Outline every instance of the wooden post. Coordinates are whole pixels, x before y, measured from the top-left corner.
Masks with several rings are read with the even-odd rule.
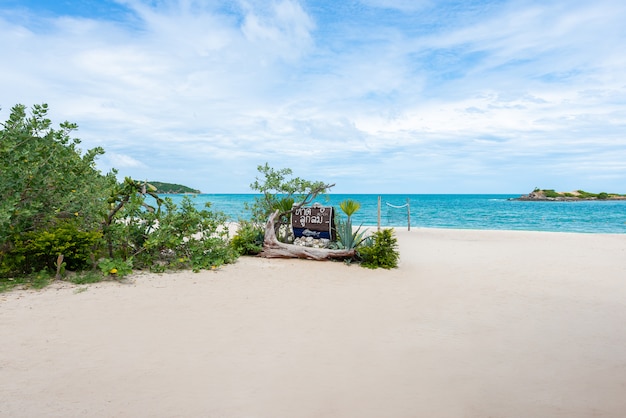
[[[411,227],[410,209],[410,201],[408,197],[407,200],[407,209],[408,227],[408,231],[410,231]]]
[[[378,198],[378,202],[377,219],[378,231],[380,231],[381,225],[381,197],[379,194]]]

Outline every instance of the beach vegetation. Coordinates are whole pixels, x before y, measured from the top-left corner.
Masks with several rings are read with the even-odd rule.
[[[102,174],[95,168],[96,158],[104,153],[104,149],[98,147],[82,152],[79,148],[80,140],[70,136],[78,127],[74,124],[65,121],[55,129],[47,116],[48,105],[34,105],[29,114],[24,105],[17,105],[12,108],[9,119],[0,126],[0,209],[0,279],[18,276],[30,277],[44,268],[56,269],[58,277],[67,268],[81,268],[94,252],[93,243],[100,229],[103,192],[116,182],[114,173]]]
[[[383,229],[374,233],[356,250],[361,261],[361,266],[373,269],[380,268],[389,269],[398,267],[399,256],[397,240],[393,229]]]
[[[560,197],[562,195],[552,189],[545,189],[547,190],[543,190],[543,195],[544,193],[545,197],[552,198]]]
[[[67,280],[72,283],[78,285],[91,284],[101,282],[105,276],[98,270],[85,270],[87,271],[76,272],[75,274],[67,276]]]
[[[357,249],[366,239],[366,230],[361,230],[362,226],[359,226],[355,231],[352,225],[350,219],[344,221],[341,219],[336,219],[337,247],[341,249]]]
[[[35,287],[54,279],[72,280],[80,272],[88,271],[103,278],[124,276],[134,269],[166,270],[171,268],[210,269],[235,260],[238,254],[229,245],[225,214],[210,210],[210,205],[197,210],[188,196],[179,206],[160,197],[154,185],[128,178],[118,183],[116,170],[103,174],[96,167],[96,159],[105,152],[99,147],[83,151],[79,148],[80,140],[72,137],[77,124],[62,122],[57,129],[48,117],[48,105],[33,105],[30,113],[24,105],[14,105],[7,121],[0,125],[0,286],[4,290],[22,284]]]
[[[98,266],[102,273],[103,277],[120,278],[128,275],[132,273],[133,269],[133,260],[132,258],[124,260],[120,258],[111,259],[105,258],[100,260]]]
[[[257,167],[258,174],[254,182],[250,184],[250,188],[261,195],[255,199],[251,205],[246,205],[246,209],[251,213],[250,220],[264,225],[274,213],[279,212],[274,219],[275,233],[280,236],[279,230],[287,231],[290,220],[290,215],[294,209],[309,204],[318,196],[325,193],[334,186],[320,181],[312,181],[293,176],[293,172],[290,168],[274,169],[266,163]],[[282,234],[282,239],[286,238],[286,234]]]
[[[15,247],[11,254],[14,260],[18,261],[15,266],[19,265],[21,270],[38,271],[44,269],[59,269],[80,270],[93,266],[93,256],[102,236],[101,232],[97,230],[85,231],[79,229],[78,225],[70,220],[62,222],[58,225],[53,226],[49,229],[30,231],[25,232],[15,239]]]
[[[164,199],[160,208],[153,212],[142,212],[143,217],[138,218],[135,211],[128,212],[121,222],[116,223],[117,228],[123,230],[116,236],[124,241],[116,245],[123,253],[119,255],[125,258],[132,255],[136,268],[149,269],[156,265],[160,269],[173,269],[188,268],[197,271],[233,262],[237,256],[228,243],[227,217],[223,213],[210,210],[210,203],[206,203],[204,209],[197,209],[190,197],[185,196],[178,207],[169,197]]]
[[[346,215],[348,218],[349,223],[351,220],[352,215],[358,211],[360,209],[361,205],[360,203],[354,200],[351,199],[347,199],[339,203],[340,208]]]
[[[239,255],[255,255],[261,253],[264,237],[264,229],[260,224],[249,221],[241,220],[239,222],[239,226],[235,236],[232,237],[230,244],[234,251]]]
[[[361,231],[361,225],[355,231],[352,224],[352,217],[360,208],[360,203],[351,199],[347,199],[339,203],[340,208],[347,218],[344,222],[340,217],[336,219],[337,244],[340,249],[355,249],[364,242],[366,235],[366,231]]]

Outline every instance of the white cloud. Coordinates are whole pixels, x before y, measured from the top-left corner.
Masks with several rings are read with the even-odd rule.
[[[106,153],[104,158],[106,162],[110,167],[126,169],[129,168],[147,168],[146,164],[130,156],[116,153]]]
[[[534,186],[537,171],[551,175],[551,183],[598,180],[602,189],[625,192],[626,114],[626,59],[619,46],[626,42],[626,6],[617,1],[577,2],[470,2],[442,7],[440,2],[420,2],[363,0],[361,4],[295,0],[222,2],[125,0],[128,20],[73,16],[54,16],[0,9],[0,42],[8,59],[0,69],[2,120],[13,104],[49,103],[54,121],[77,121],[85,147],[102,146],[108,151],[101,164],[119,167],[122,175],[188,184],[208,192],[246,192],[258,165],[267,161],[281,167],[290,166],[305,177],[319,172],[345,192],[523,192]]]

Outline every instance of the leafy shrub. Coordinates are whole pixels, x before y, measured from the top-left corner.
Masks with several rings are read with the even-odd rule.
[[[583,190],[577,190],[578,193],[580,198],[590,198],[597,197],[597,195],[593,193],[587,192]]]
[[[597,195],[597,199],[601,200],[605,200],[609,198],[609,196],[606,192],[602,192]]]
[[[133,265],[133,259],[123,260],[119,258],[113,259],[109,259],[107,258],[100,261],[98,265],[103,275],[116,278],[120,278],[132,273]]]
[[[93,268],[97,259],[106,256],[102,269],[117,270],[116,275],[124,274],[128,266],[163,270],[167,268],[211,268],[234,260],[237,254],[228,244],[225,216],[207,209],[196,210],[190,201],[184,201],[180,208],[159,198],[155,186],[128,178],[118,184],[115,170],[104,175],[96,169],[96,158],[105,152],[99,147],[82,152],[78,147],[80,140],[70,136],[78,125],[64,121],[55,129],[47,117],[48,105],[34,105],[29,115],[24,105],[13,106],[9,119],[0,125],[0,288],[11,288],[16,283],[45,282],[34,277],[33,272],[49,270],[61,275],[66,267],[73,270]],[[157,207],[148,206],[146,199],[150,196],[155,199]],[[296,180],[290,185],[295,193],[302,185]]]
[[[102,175],[95,167],[95,159],[105,152],[99,147],[83,152],[78,148],[80,140],[69,136],[78,126],[65,121],[55,128],[47,117],[48,105],[34,105],[29,115],[24,105],[13,106],[8,120],[0,125],[0,277],[29,274],[51,264],[52,253],[61,250],[67,260],[70,252],[76,252],[67,262],[69,267],[76,268],[84,264],[85,244],[80,242],[82,238],[91,239],[86,235],[82,237],[69,230],[57,230],[63,220],[71,219],[77,230],[87,234],[91,231],[98,230],[101,220],[101,205],[109,186],[115,182],[114,174]]]
[[[100,231],[81,231],[74,222],[65,222],[48,230],[38,230],[24,233],[20,236],[15,238],[13,248],[7,255],[6,261],[13,259],[14,265],[5,267],[14,272],[27,273],[44,269],[55,269],[60,254],[63,256],[64,267],[70,270],[79,270],[90,266],[95,257],[95,252],[102,237]]]
[[[547,190],[543,190],[544,195],[549,198],[557,198],[561,196],[559,193],[552,189],[545,189]]]
[[[230,245],[237,254],[242,255],[255,255],[261,252],[264,238],[264,229],[257,224],[247,221],[239,221],[239,228],[236,235],[231,240]]]
[[[397,267],[399,259],[399,254],[397,250],[397,240],[394,235],[393,229],[384,229],[374,233],[366,242],[366,243],[357,250],[363,267],[375,269],[376,268],[383,268],[388,269]]]
[[[212,268],[235,261],[238,255],[228,243],[228,229],[224,226],[228,217],[222,213],[209,211],[210,203],[206,203],[205,209],[197,210],[190,198],[185,195],[179,208],[168,197],[164,201],[165,211],[160,213],[158,220],[158,226],[148,233],[139,233],[143,241],[140,246],[138,242],[131,243],[135,252],[135,259],[140,267],[150,267],[158,260],[161,264],[173,268],[190,268],[195,271]],[[149,215],[144,224],[136,223],[135,227],[150,226],[152,221]]]

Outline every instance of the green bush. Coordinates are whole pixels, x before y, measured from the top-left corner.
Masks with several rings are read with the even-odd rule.
[[[231,240],[230,245],[237,254],[242,255],[255,255],[261,252],[264,239],[264,229],[260,225],[247,221],[239,221],[239,227],[235,236]]]
[[[65,222],[48,230],[38,230],[24,233],[14,239],[12,248],[3,259],[2,269],[16,273],[27,274],[33,271],[39,271],[43,269],[57,269],[56,264],[61,254],[63,256],[62,260],[66,269],[71,270],[80,270],[92,266],[95,259],[95,253],[101,241],[102,235],[99,231],[81,231],[74,222]]]
[[[578,193],[580,198],[590,198],[597,197],[597,195],[593,193],[587,192],[583,190],[577,190]]]
[[[34,105],[29,113],[24,105],[13,106],[8,120],[0,125],[0,289],[8,289],[19,283],[30,284],[46,282],[38,272],[56,272],[61,277],[66,268],[72,270],[93,269],[97,260],[106,257],[100,268],[108,271],[117,270],[116,275],[125,274],[128,266],[163,270],[167,268],[211,268],[234,260],[237,254],[228,244],[226,216],[206,209],[198,210],[186,199],[180,208],[158,197],[155,186],[128,178],[119,184],[114,170],[104,175],[96,169],[96,158],[105,152],[99,147],[84,152],[79,149],[80,139],[70,137],[78,125],[64,121],[56,129],[47,117],[48,105]],[[147,205],[149,196],[155,199],[156,206]]]
[[[191,268],[194,272],[203,269],[211,269],[235,261],[238,255],[228,243],[228,230],[225,226],[227,219],[224,213],[209,211],[210,203],[205,204],[205,209],[200,210],[196,209],[190,197],[185,196],[179,207],[173,203],[171,199],[165,198],[164,211],[160,211],[158,219],[158,226],[148,233],[137,234],[144,240],[140,246],[138,242],[129,243],[135,252],[135,261],[140,268],[149,268],[156,263],[169,268]],[[138,227],[150,225],[151,215],[144,224],[139,223]]]
[[[544,195],[549,198],[557,198],[561,196],[559,193],[552,189],[545,189],[547,190],[543,190]]]
[[[397,239],[395,238],[393,229],[384,229],[374,233],[357,251],[361,261],[361,266],[374,269],[379,268],[389,269],[398,267],[399,255],[397,248]]]
[[[133,262],[132,258],[127,260],[123,260],[119,258],[114,259],[110,259],[106,258],[101,260],[98,265],[103,275],[108,277],[119,278],[123,277],[132,273],[133,266]]]

